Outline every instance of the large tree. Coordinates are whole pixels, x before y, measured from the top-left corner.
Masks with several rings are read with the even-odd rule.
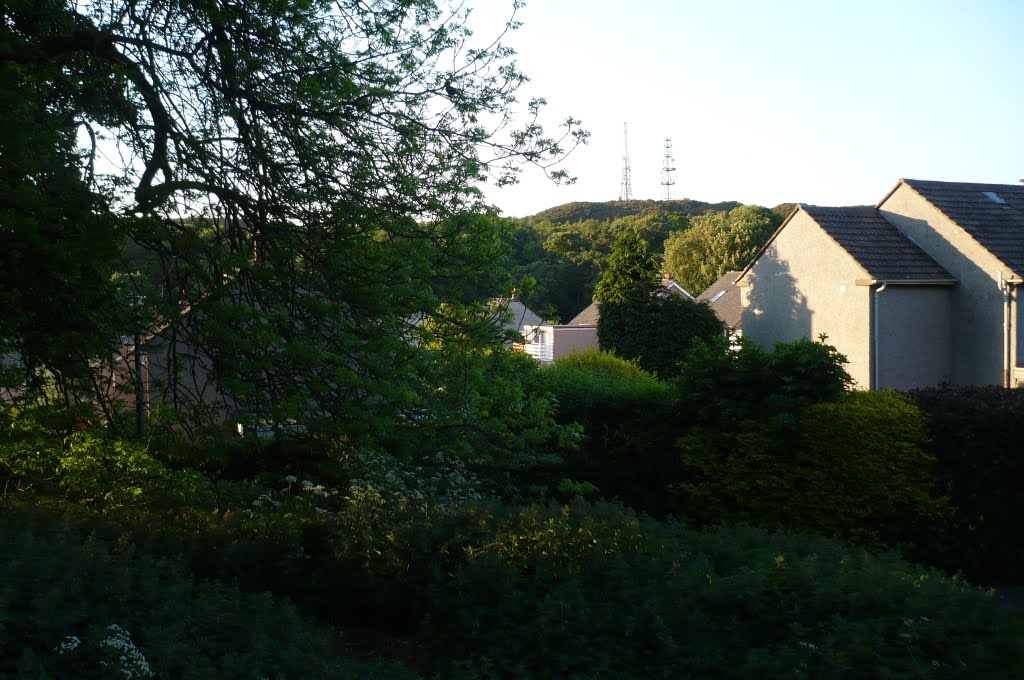
[[[748,264],[780,224],[782,219],[777,212],[758,206],[741,206],[728,211],[713,211],[691,218],[689,229],[671,234],[665,242],[664,270],[695,295],[703,291],[727,271],[741,269]]]
[[[190,361],[206,360],[225,402],[276,421],[295,417],[332,425],[351,434],[388,432],[398,422],[423,422],[423,396],[438,389],[432,364],[449,317],[464,318],[466,302],[499,284],[482,285],[480,275],[504,249],[502,227],[490,219],[461,217],[483,206],[481,182],[511,183],[524,162],[548,168],[564,154],[560,141],[579,142],[585,135],[570,118],[558,140],[547,135],[537,120],[543,101],[528,102],[524,128],[510,126],[523,76],[500,40],[476,43],[467,26],[468,11],[425,0],[86,0],[11,0],[0,7],[0,100],[5,120],[18,123],[0,147],[0,240],[8,266],[0,278],[2,350],[18,353],[35,374],[78,376],[121,337],[137,329],[186,329],[168,346],[181,375]],[[494,338],[494,324],[479,324],[478,341]],[[195,396],[184,392],[171,395],[176,406]],[[429,343],[416,340],[430,326]],[[464,343],[467,332],[451,330]]]

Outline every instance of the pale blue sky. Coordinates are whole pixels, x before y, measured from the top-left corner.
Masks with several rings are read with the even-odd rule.
[[[628,123],[633,198],[664,199],[661,177],[664,137],[672,137],[676,171],[672,197],[710,201],[733,200],[770,206],[787,201],[829,205],[875,204],[901,178],[1015,183],[1024,177],[1024,0],[845,1],[765,0],[529,0],[518,16],[525,24],[507,40],[518,52],[520,66],[532,79],[522,97],[545,96],[551,127],[568,115],[580,118],[593,137],[589,146],[574,153],[565,166],[579,178],[575,187],[552,187],[539,172],[527,172],[518,187],[487,191],[487,198],[509,216],[525,216],[565,202],[616,200],[620,194],[624,123]],[[510,0],[468,0],[479,37],[487,33],[495,17],[506,17]]]

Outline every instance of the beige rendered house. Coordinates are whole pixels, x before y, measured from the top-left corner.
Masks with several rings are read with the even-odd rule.
[[[942,383],[1016,386],[1024,383],[1024,368],[1018,366],[1019,327],[1018,290],[1024,279],[1024,186],[912,180],[901,180],[876,206],[834,207],[798,206],[736,281],[741,289],[743,335],[765,345],[823,334],[849,359],[848,369],[860,387],[870,389],[905,389]]]
[[[598,315],[597,304],[593,302],[566,325],[542,324],[524,326],[523,332],[525,339],[523,349],[541,363],[547,364],[574,352],[581,352],[591,349],[598,349],[597,324]]]

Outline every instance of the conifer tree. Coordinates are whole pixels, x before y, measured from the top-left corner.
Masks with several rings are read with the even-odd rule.
[[[634,230],[628,230],[619,237],[610,257],[608,267],[597,285],[595,296],[599,306],[598,335],[601,349],[635,361],[644,369],[663,378],[670,376],[696,338],[708,339],[722,332],[722,324],[708,305],[684,299],[659,287],[658,263],[649,252],[645,240]]]

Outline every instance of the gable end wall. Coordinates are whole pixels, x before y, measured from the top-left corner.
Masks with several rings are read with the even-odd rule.
[[[1002,384],[1004,357],[1003,320],[1003,296],[999,286],[1000,271],[1005,276],[1011,276],[1008,268],[952,221],[908,185],[902,184],[879,206],[880,213],[897,228],[915,242],[958,280],[958,284],[950,292],[950,383],[966,385]]]
[[[862,389],[870,387],[870,288],[856,285],[857,280],[868,278],[867,273],[803,210],[795,214],[741,280],[743,301],[742,324],[744,335],[770,349],[775,340],[792,341],[804,337],[815,339],[824,332],[828,341],[849,359],[847,369]]]

